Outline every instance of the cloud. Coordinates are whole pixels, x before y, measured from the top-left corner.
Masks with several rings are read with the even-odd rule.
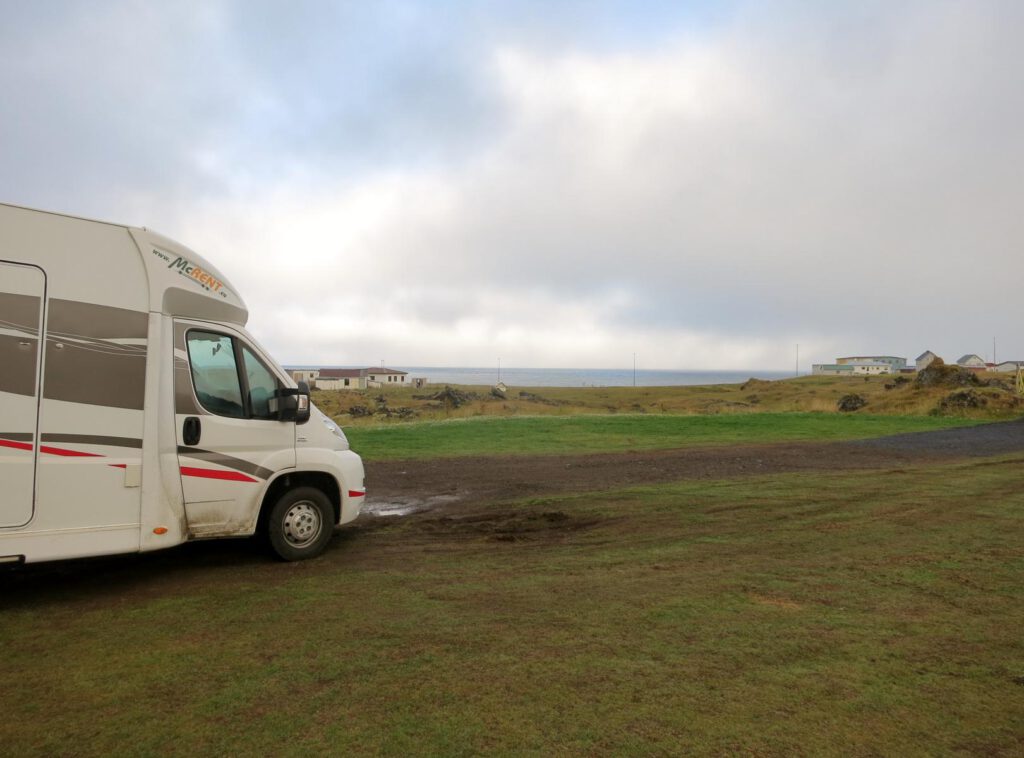
[[[130,128],[69,94],[93,81],[56,66],[14,99],[29,105],[23,123],[8,134],[10,143],[31,145],[30,127],[49,109],[81,124],[54,154],[76,173],[66,192],[40,181],[30,196],[72,202],[102,174],[103,156],[116,152],[113,188],[96,204],[119,208],[209,255],[247,297],[254,330],[283,361],[312,363],[483,364],[622,366],[636,350],[647,367],[789,368],[796,341],[815,361],[850,352],[981,352],[995,333],[1003,354],[1024,352],[1013,303],[1024,266],[1015,251],[1022,237],[1015,169],[1022,160],[1020,58],[1016,32],[1024,14],[1014,3],[926,3],[922,4],[742,4],[710,19],[699,14],[631,16],[623,6],[605,5],[597,20],[571,8],[545,23],[490,7],[445,16],[413,4],[303,6],[291,14],[269,6],[215,5],[200,18],[161,10],[160,22],[175,28],[185,60],[168,61],[169,44],[157,43],[142,67],[155,85],[139,99]],[[138,78],[108,61],[90,72],[120,93]],[[39,162],[4,151],[0,167],[25,177]],[[66,33],[77,39],[88,25],[79,18]],[[129,6],[143,21],[157,6]],[[138,56],[144,44],[129,43],[120,54]],[[85,50],[103,60],[102,46],[85,42]],[[42,39],[22,46],[38,58]]]

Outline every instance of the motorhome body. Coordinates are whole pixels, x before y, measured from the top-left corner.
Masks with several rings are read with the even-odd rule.
[[[244,302],[224,276],[195,252],[148,230],[0,204],[0,561],[35,561],[161,549],[195,538],[245,536],[265,528],[277,553],[293,560],[322,551],[334,526],[356,518],[364,497],[362,464],[337,426],[309,404],[308,388],[296,385],[245,330],[248,314]]]

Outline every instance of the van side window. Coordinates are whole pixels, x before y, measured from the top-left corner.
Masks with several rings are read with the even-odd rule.
[[[187,343],[193,381],[197,397],[202,406],[212,413],[223,416],[244,418],[245,414],[239,382],[237,367],[231,337],[219,334],[192,330],[188,332]]]
[[[251,418],[273,420],[276,416],[270,411],[269,402],[274,396],[280,385],[274,376],[252,352],[248,347],[243,345],[242,349],[243,361],[246,373],[251,413]]]

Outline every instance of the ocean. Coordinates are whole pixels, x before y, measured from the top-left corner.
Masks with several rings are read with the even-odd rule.
[[[501,367],[500,380],[511,387],[614,387],[634,385],[633,368],[621,369],[516,368]],[[769,380],[793,377],[793,372],[766,371],[762,370],[722,371],[643,370],[638,368],[635,372],[635,386],[674,386],[741,383],[752,377]],[[493,386],[499,379],[498,368],[390,366],[388,367],[408,372],[409,378],[425,377],[430,384],[456,384]],[[290,368],[328,368],[295,366]],[[332,365],[330,368],[352,368]]]

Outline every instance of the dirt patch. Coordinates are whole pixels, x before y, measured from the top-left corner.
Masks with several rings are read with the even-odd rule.
[[[366,463],[368,504],[446,496],[438,505],[438,512],[446,511],[460,504],[483,504],[569,492],[586,492],[691,479],[709,479],[791,472],[869,469],[898,469],[904,466],[955,459],[1024,452],[1024,420],[963,428],[901,435],[853,442],[726,446],[678,450],[562,456],[527,456],[481,457]]]
[[[554,541],[563,539],[575,532],[592,527],[600,523],[600,519],[560,511],[500,510],[489,509],[480,512],[461,515],[443,515],[420,519],[416,525],[419,531],[438,536],[461,538],[483,538],[489,541],[504,542],[537,541]]]

